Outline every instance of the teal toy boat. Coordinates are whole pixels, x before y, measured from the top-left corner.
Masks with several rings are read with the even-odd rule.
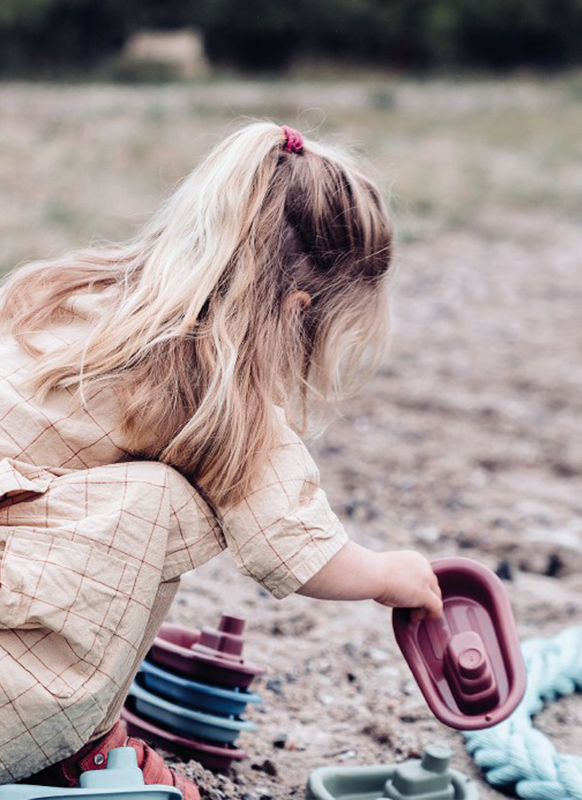
[[[145,689],[141,684],[141,678],[139,674],[131,687],[129,694],[135,704],[135,711],[141,716],[167,728],[171,731],[186,737],[224,744],[233,744],[240,733],[254,730],[254,722],[239,718],[219,716],[190,709],[169,701]]]
[[[142,771],[138,767],[135,749],[127,747],[121,747],[109,751],[106,769],[94,770],[81,774],[78,788],[69,788],[18,784],[0,785],[0,800],[183,800],[182,793],[174,787],[159,785],[145,785]]]

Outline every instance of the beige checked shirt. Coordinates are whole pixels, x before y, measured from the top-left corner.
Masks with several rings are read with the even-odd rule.
[[[233,508],[217,509],[219,521],[195,488],[178,472],[158,462],[136,460],[125,450],[118,432],[118,414],[114,398],[103,389],[91,397],[87,409],[74,410],[67,391],[56,392],[40,405],[26,383],[33,360],[7,335],[0,337],[0,784],[21,779],[78,750],[98,727],[136,660],[159,586],[198,566],[228,547],[238,568],[280,598],[298,589],[340,550],[348,538],[319,485],[318,471],[301,439],[286,425],[281,411],[281,437],[254,492]],[[41,335],[44,348],[61,346],[84,334],[107,296],[85,295],[70,303],[71,316]]]

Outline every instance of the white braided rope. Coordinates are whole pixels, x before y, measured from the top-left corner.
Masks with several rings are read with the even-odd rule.
[[[548,738],[534,728],[531,718],[541,711],[545,703],[582,689],[582,625],[562,631],[551,639],[535,638],[521,645],[528,675],[526,694],[520,705],[508,719],[493,728],[465,733],[466,746],[478,766],[485,771],[487,781],[493,785],[514,785],[517,796],[526,800],[582,800],[582,757],[560,754]]]

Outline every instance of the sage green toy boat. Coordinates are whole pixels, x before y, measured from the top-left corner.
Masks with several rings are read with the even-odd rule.
[[[400,764],[353,767],[323,767],[311,773],[307,788],[307,799],[312,800],[396,800],[478,800],[478,788],[473,780],[450,768],[451,750],[447,745],[433,744],[425,749],[422,759],[411,759]]]

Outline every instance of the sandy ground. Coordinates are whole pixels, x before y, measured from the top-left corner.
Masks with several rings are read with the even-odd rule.
[[[327,127],[360,139],[379,170],[393,186],[400,240],[397,252],[398,278],[394,293],[394,334],[390,356],[370,385],[311,446],[330,499],[353,539],[374,548],[416,547],[430,557],[461,554],[503,569],[521,637],[549,634],[582,622],[582,448],[579,425],[582,402],[582,297],[579,141],[580,98],[566,86],[509,85],[455,86],[440,83],[366,88],[365,103],[354,87],[310,89],[309,95],[275,97],[276,88],[246,85],[212,93],[212,87],[132,90],[107,87],[0,87],[4,265],[81,242],[95,235],[117,238],[143,217],[189,162],[215,140],[216,131],[247,103],[249,113],[302,121],[300,111],[317,104],[325,109]],[[302,797],[309,771],[320,765],[389,762],[419,754],[426,743],[444,739],[453,746],[455,766],[476,777],[485,800],[502,796],[485,784],[463,750],[462,736],[439,725],[428,710],[394,642],[389,611],[373,604],[322,603],[295,596],[280,603],[237,573],[226,554],[184,579],[170,619],[191,625],[214,624],[223,609],[248,617],[247,656],[267,666],[269,675],[257,684],[264,703],[250,714],[257,729],[239,740],[251,757],[225,777],[204,772],[193,762],[179,767],[195,777],[210,800],[285,800]],[[539,717],[538,724],[564,751],[582,754],[582,697],[556,702]]]
[[[363,396],[312,446],[331,500],[353,538],[372,547],[416,547],[431,557],[455,554],[476,558],[496,569],[504,562],[512,577],[506,582],[522,637],[549,634],[582,621],[581,485],[582,449],[575,429],[581,411],[580,249],[581,229],[544,215],[485,220],[479,232],[451,231],[400,249],[401,283],[395,304],[396,324],[391,358]],[[224,581],[235,589],[228,606],[249,617],[249,655],[269,666],[269,678],[260,685],[265,705],[253,714],[258,732],[243,738],[252,757],[223,788],[226,796],[286,798],[301,796],[308,772],[319,765],[390,762],[418,754],[427,743],[445,739],[453,747],[457,767],[479,777],[463,750],[461,735],[446,729],[431,716],[391,636],[390,612],[372,604],[323,603],[296,597],[278,604],[236,573],[226,557],[185,578],[172,619],[210,623],[225,602],[221,597]],[[565,751],[581,754],[582,699],[577,697],[554,704],[540,717],[539,726]],[[482,798],[495,798],[500,794],[482,784]],[[287,736],[287,748],[277,749],[280,735]]]

